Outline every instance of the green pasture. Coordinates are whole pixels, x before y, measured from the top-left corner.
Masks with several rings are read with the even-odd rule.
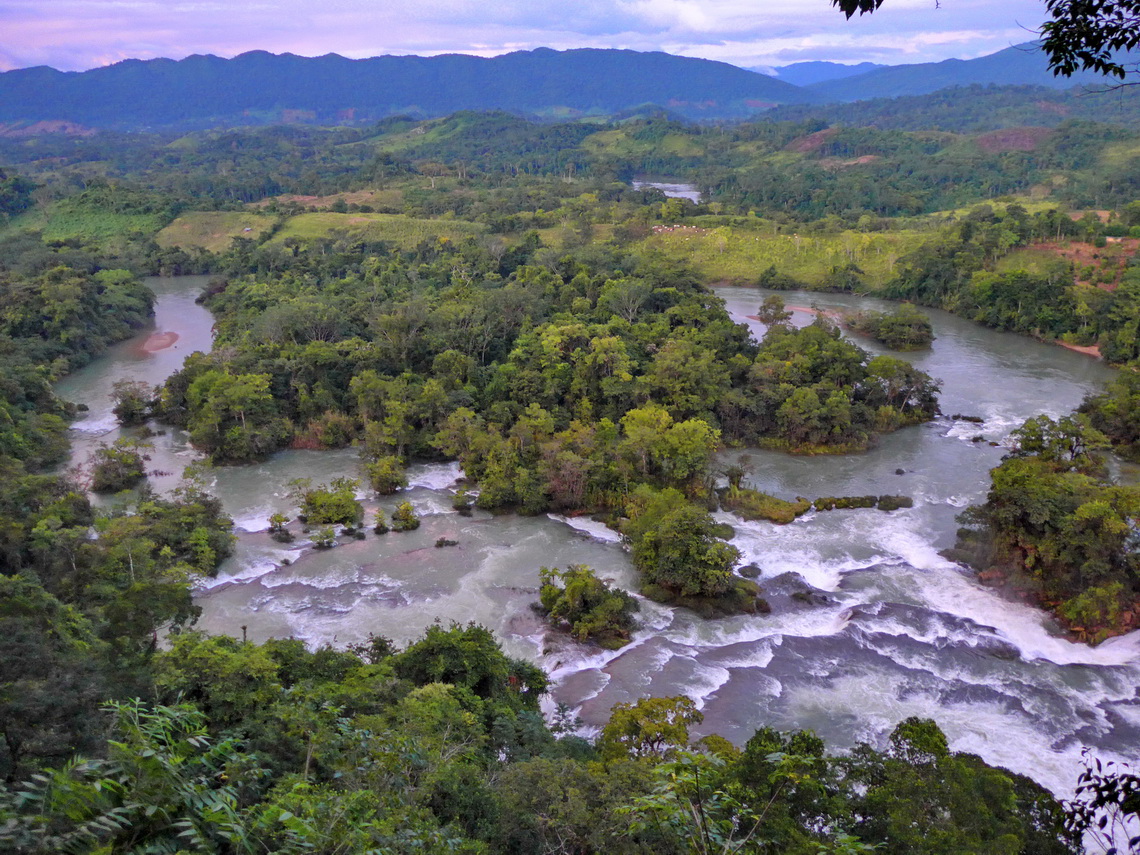
[[[9,222],[14,227],[41,231],[46,241],[80,240],[86,242],[96,242],[137,233],[152,234],[161,228],[164,218],[156,214],[130,214],[83,210],[59,211],[52,206],[45,210],[36,210],[14,218]]]
[[[726,282],[734,284],[754,284],[760,275],[770,267],[811,285],[821,285],[832,270],[853,263],[863,271],[863,279],[871,289],[882,287],[894,274],[897,261],[932,237],[929,231],[894,231],[865,233],[850,231],[820,235],[779,234],[724,226],[708,229],[679,227],[661,227],[640,243],[643,248],[658,250],[668,257],[687,263],[696,269],[706,282]]]
[[[412,249],[422,241],[440,238],[455,240],[486,233],[486,226],[474,222],[452,219],[423,219],[394,214],[338,213],[325,212],[301,214],[288,220],[279,232],[269,241],[269,245],[278,245],[290,239],[305,243],[342,234],[346,236],[372,241],[388,241],[403,249]]]
[[[220,212],[213,211],[188,213],[180,216],[160,231],[156,237],[157,244],[164,247],[198,248],[214,252],[221,252],[229,248],[234,237],[246,237],[254,239],[273,225],[274,217],[270,215],[250,212]]]
[[[668,133],[657,139],[636,139],[626,129],[618,128],[598,132],[587,137],[581,142],[581,148],[595,155],[630,156],[652,154],[682,157],[700,157],[705,154],[705,149],[699,140],[690,135],[678,133]]]

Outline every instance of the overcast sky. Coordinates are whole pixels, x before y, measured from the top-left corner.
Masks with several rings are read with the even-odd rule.
[[[313,56],[332,52],[355,58],[389,54],[473,53],[486,56],[542,46],[556,48],[607,47],[654,50],[725,61],[744,66],[783,65],[802,60],[869,61],[893,64],[976,57],[1031,39],[1046,15],[1041,0],[889,0],[876,14],[848,21],[825,0],[0,0],[0,70],[39,65],[75,71],[131,58],[181,57],[200,52],[229,57],[253,49]]]

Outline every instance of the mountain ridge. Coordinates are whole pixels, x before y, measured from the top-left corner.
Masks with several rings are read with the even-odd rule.
[[[82,72],[62,72],[43,66],[0,73],[0,121],[64,120],[101,128],[187,126],[288,120],[287,112],[302,120],[371,120],[403,112],[434,117],[465,109],[496,109],[535,114],[589,115],[610,113],[647,104],[659,104],[689,118],[723,118],[747,116],[780,103],[812,103],[817,97],[799,87],[725,63],[654,52],[584,48],[565,51],[542,48],[489,58],[460,54],[434,56],[382,56],[357,61],[333,53],[314,58],[252,50],[229,59],[199,53],[182,59],[129,60]]]
[[[847,102],[874,98],[922,95],[957,86],[982,85],[1033,85],[1056,89],[1066,89],[1080,85],[1112,85],[1115,81],[1091,72],[1079,72],[1070,77],[1058,77],[1051,72],[1044,54],[1036,42],[1025,42],[985,56],[967,60],[949,59],[938,62],[889,66],[860,74],[822,81],[804,87],[830,102]]]

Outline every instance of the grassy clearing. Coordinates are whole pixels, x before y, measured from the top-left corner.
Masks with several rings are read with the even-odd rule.
[[[635,139],[624,129],[612,129],[590,135],[582,141],[581,148],[594,154],[603,154],[626,157],[653,153],[681,157],[699,157],[705,154],[705,148],[698,140],[689,135],[673,133],[666,134],[659,139]]]
[[[1133,141],[1124,141],[1106,145],[1102,151],[1099,160],[1101,166],[1113,169],[1121,169],[1131,164],[1135,159],[1140,158],[1140,145]]]
[[[720,226],[712,229],[666,226],[657,228],[654,234],[642,241],[641,247],[658,250],[667,256],[687,263],[694,267],[706,282],[726,282],[734,284],[754,284],[763,272],[773,265],[780,272],[812,285],[821,285],[833,270],[854,262],[863,272],[863,279],[871,289],[880,288],[892,277],[897,260],[931,237],[928,231],[898,231],[867,233],[851,231],[822,235],[790,235]]]
[[[158,233],[156,240],[162,247],[198,248],[214,252],[221,252],[229,248],[234,237],[256,238],[272,226],[274,219],[271,215],[243,212],[193,212],[180,216]]]
[[[1036,247],[1014,250],[999,260],[996,265],[996,271],[1003,272],[1023,271],[1036,275],[1043,275],[1047,274],[1063,261],[1054,250]]]
[[[337,201],[342,200],[347,204],[369,205],[375,208],[402,208],[404,201],[404,193],[402,189],[391,188],[387,189],[367,189],[323,196],[283,195],[272,198],[280,202],[294,202],[311,207],[328,207]],[[270,203],[271,199],[266,199],[248,206],[252,209],[259,209]]]
[[[566,223],[546,228],[535,229],[543,245],[550,247],[558,251],[565,251],[577,245],[581,236],[577,229],[571,224]],[[589,231],[591,243],[606,243],[612,239],[614,231],[614,226],[610,224],[592,224]]]
[[[307,213],[291,218],[268,244],[277,245],[291,238],[303,242],[332,237],[338,233],[371,241],[388,241],[403,249],[412,249],[422,241],[439,238],[458,240],[468,236],[486,233],[485,225],[467,221],[450,219],[423,219],[391,214],[369,214]]]
[[[1000,196],[1001,201],[993,200],[982,200],[965,207],[950,209],[932,213],[925,216],[935,222],[941,220],[960,219],[979,206],[988,205],[996,212],[1004,214],[1008,205],[1013,204],[1019,205],[1032,215],[1059,208],[1066,207],[1061,202],[1045,200],[1030,195]]]
[[[49,209],[36,210],[11,219],[10,225],[16,228],[42,231],[45,240],[56,241],[79,239],[85,242],[96,242],[137,233],[151,234],[162,228],[163,216],[154,214],[122,214],[92,211],[61,211]]]

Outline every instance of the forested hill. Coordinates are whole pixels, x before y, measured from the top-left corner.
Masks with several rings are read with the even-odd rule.
[[[950,87],[974,85],[1033,85],[1065,90],[1077,85],[1109,87],[1113,82],[1102,76],[1088,72],[1077,73],[1071,77],[1055,77],[1049,69],[1046,58],[1035,43],[1029,42],[1010,47],[996,53],[970,60],[950,59],[939,62],[892,66],[878,69],[862,74],[824,81],[805,87],[826,102],[845,101],[927,94]]]
[[[98,128],[128,129],[294,121],[329,123],[375,119],[398,113],[439,116],[463,109],[498,109],[544,115],[610,114],[652,103],[691,118],[720,118],[751,115],[775,104],[814,101],[815,96],[790,84],[724,63],[653,52],[589,49],[562,51],[538,49],[487,59],[467,55],[378,57],[356,61],[332,54],[314,58],[254,51],[230,59],[197,55],[181,60],[130,60],[83,72],[62,72],[42,67],[0,73],[0,121],[66,120]]]
[[[910,131],[946,131],[958,133],[980,133],[1016,127],[1055,127],[1075,119],[1134,128],[1140,127],[1140,92],[1134,87],[1089,92],[1079,86],[1066,91],[1038,86],[1004,86],[972,84],[947,88],[928,94],[880,98],[824,104],[793,104],[778,107],[764,114],[765,121],[812,121],[824,124]]]

